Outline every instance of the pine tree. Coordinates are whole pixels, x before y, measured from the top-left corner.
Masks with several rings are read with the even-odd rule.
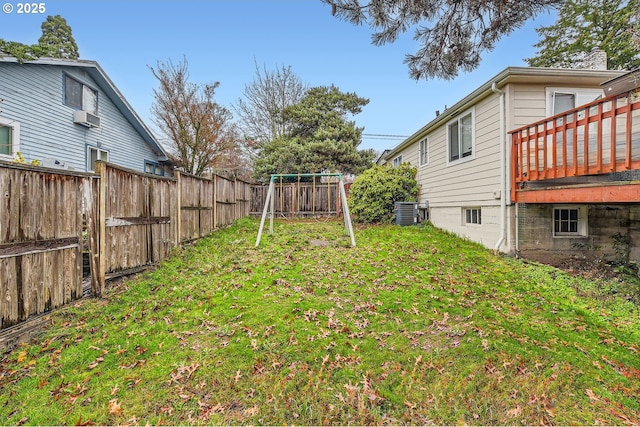
[[[640,51],[633,40],[634,30],[637,26],[639,0],[567,0],[558,13],[558,19],[553,25],[540,27],[535,30],[542,39],[534,46],[539,49],[535,57],[526,59],[530,66],[561,68],[581,68],[586,55],[594,48],[600,48],[607,53],[609,69],[632,69],[640,66]]]
[[[14,41],[7,41],[0,38],[0,56],[4,54],[15,57],[21,63],[34,60],[40,57],[45,57],[69,59],[79,59],[78,47],[72,35],[72,31],[66,20],[59,15],[54,16],[48,16],[41,26],[42,34],[37,44],[29,45]]]
[[[357,25],[368,24],[372,29],[372,43],[377,46],[395,42],[400,35],[413,30],[415,40],[419,45],[419,49],[413,54],[407,54],[404,62],[408,65],[410,76],[416,80],[433,78],[454,79],[460,71],[471,71],[479,66],[482,53],[493,49],[501,37],[509,34],[534,16],[562,4],[564,0],[377,0],[321,0],[331,6],[333,14],[339,18]]]
[[[48,16],[41,26],[42,34],[38,41],[38,46],[42,49],[41,56],[56,58],[71,59],[79,58],[78,47],[72,35],[71,27],[67,24],[66,20],[59,15],[54,16]]]
[[[303,99],[297,104],[289,106],[283,110],[283,118],[286,123],[287,134],[271,141],[261,146],[254,167],[255,178],[265,181],[272,173],[317,173],[326,170],[348,173],[358,173],[371,166],[374,156],[373,150],[357,150],[361,140],[362,128],[356,127],[353,121],[348,120],[350,116],[360,113],[369,100],[358,96],[354,93],[343,93],[335,86],[310,88]]]

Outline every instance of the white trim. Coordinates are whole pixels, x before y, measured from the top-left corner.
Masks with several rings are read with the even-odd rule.
[[[0,154],[0,160],[14,160],[16,153],[20,151],[20,123],[14,120],[6,118],[0,117],[0,125],[12,128],[11,135],[12,154],[10,155]]]
[[[447,166],[451,166],[470,161],[475,159],[476,153],[475,128],[475,105],[469,109],[457,115],[451,120],[447,122],[445,126],[446,130],[446,140],[447,162]],[[450,126],[454,123],[459,123],[460,119],[466,117],[467,115],[471,115],[471,155],[453,160],[451,160],[450,147]]]
[[[546,117],[551,117],[562,112],[553,112],[554,98],[556,93],[574,95],[575,108],[593,101],[604,95],[602,89],[584,88],[554,87],[545,87]]]
[[[482,226],[482,207],[478,206],[473,206],[469,207],[462,207],[462,225],[465,226],[475,227],[477,228]],[[477,211],[476,216],[477,222],[472,222],[474,221],[468,222],[467,219],[467,212]],[[471,219],[473,219],[473,215],[471,212]]]
[[[392,161],[393,168],[394,167],[398,167],[402,164],[403,160],[403,157],[401,153],[400,155],[396,156]]]
[[[565,238],[588,237],[588,210],[586,206],[582,205],[554,205],[552,209],[552,216],[551,220],[552,226],[552,232],[553,238]],[[557,210],[578,210],[577,227],[577,232],[564,232],[556,233],[555,228],[555,214]]]
[[[86,156],[86,168],[87,172],[95,172],[94,168],[91,167],[91,154],[90,150],[95,150],[98,154],[102,153],[106,153],[107,157],[106,161],[109,161],[110,154],[108,150],[105,150],[95,146],[87,145]],[[97,160],[102,160],[98,158]]]
[[[418,144],[419,154],[419,166],[424,166],[429,165],[429,154],[430,149],[429,144],[429,138],[428,136],[421,139]],[[423,162],[423,142],[426,149],[426,161]]]

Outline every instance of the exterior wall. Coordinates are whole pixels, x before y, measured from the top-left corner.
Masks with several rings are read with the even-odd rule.
[[[478,103],[473,109],[473,122],[475,133],[474,154],[471,158],[452,163],[448,163],[447,122],[429,133],[429,164],[419,167],[417,179],[421,188],[419,201],[428,201],[431,207],[474,206],[497,206],[501,202],[493,196],[494,191],[500,190],[500,168],[499,97],[495,94]],[[415,155],[407,155],[407,159],[412,159],[412,164],[418,165],[419,142],[404,151],[408,153],[415,151]],[[459,112],[464,114],[467,110]]]
[[[440,116],[415,134],[397,151],[392,150],[386,158],[389,163],[401,154],[404,161],[418,167],[417,181],[420,187],[419,202],[429,204],[431,221],[434,225],[480,243],[492,250],[501,237],[501,198],[505,197],[507,213],[505,240],[500,247],[501,252],[515,252],[517,237],[516,206],[511,204],[511,146],[509,138],[505,133],[505,155],[507,160],[505,173],[506,187],[505,194],[501,194],[501,161],[500,94],[491,91],[491,82],[487,82],[482,90],[461,101],[445,112],[447,118]],[[577,104],[589,102],[602,92],[598,84],[606,78],[589,76],[583,79],[564,73],[556,74],[543,72],[530,78],[525,75],[510,77],[500,89],[504,95],[504,124],[506,132],[521,127],[549,116],[549,95],[553,90],[575,92]],[[469,111],[473,111],[474,155],[455,162],[448,162],[447,126],[451,122]],[[482,212],[482,224],[465,224],[463,213],[465,208],[480,208]],[[429,140],[429,159],[427,164],[420,165],[420,143],[425,137]]]
[[[16,120],[20,125],[20,135],[19,148],[27,161],[34,160],[54,159],[62,162],[72,169],[82,171],[87,171],[87,146],[96,147],[109,152],[109,161],[134,170],[144,171],[144,160],[157,162],[158,156],[133,127],[91,77],[80,68],[38,64],[1,63],[2,71],[0,75],[0,117]],[[68,73],[72,77],[98,91],[98,110],[97,115],[101,120],[101,128],[88,128],[72,122],[75,109],[64,104],[64,73]]]
[[[619,234],[630,238],[629,257],[630,261],[640,262],[640,204],[586,205],[587,213],[587,231],[586,236],[567,237],[553,237],[553,213],[554,205],[548,204],[528,204],[518,206],[518,221],[519,251],[523,256],[543,262],[553,264],[565,262],[573,258],[602,258],[607,261],[620,261],[622,256],[616,251],[614,235]]]
[[[419,202],[429,202],[430,212],[430,220],[435,226],[455,233],[490,248],[494,248],[501,235],[500,190],[501,186],[500,167],[500,132],[499,95],[492,94],[472,107],[475,142],[473,158],[450,163],[448,159],[447,122],[430,132],[427,136],[429,143],[429,159],[427,164],[419,165],[419,142],[411,145],[402,151],[403,161],[418,166],[417,180],[420,187]],[[464,224],[464,207],[480,208],[482,213],[482,224]],[[507,252],[511,251],[511,224],[506,224],[507,235],[501,249]],[[469,109],[459,112],[464,115]]]
[[[465,224],[463,207],[455,207],[440,207],[430,208],[430,221],[439,228],[453,232],[460,236],[481,244],[487,248],[494,249],[501,236],[501,231],[500,206],[480,206],[482,214],[482,224],[478,225],[474,224]],[[501,248],[507,247],[511,247],[513,239],[512,237],[511,224],[508,223],[505,241]],[[507,208],[507,216],[511,217],[512,206]]]

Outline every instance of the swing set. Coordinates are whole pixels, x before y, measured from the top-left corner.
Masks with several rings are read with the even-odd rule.
[[[298,182],[298,189],[301,178],[313,178],[314,186],[317,178],[328,177],[328,198],[329,208],[327,212],[331,211],[330,206],[331,202],[330,191],[330,178],[334,177],[338,179],[338,184],[341,202],[343,209],[343,214],[345,226],[345,234],[349,234],[351,241],[351,246],[356,246],[355,239],[344,186],[343,175],[340,173],[308,173],[304,174],[272,174],[270,180],[257,238],[255,247],[259,246],[267,213],[269,213],[270,223],[270,234],[273,235],[273,223],[275,212],[275,194],[276,182],[279,181],[280,187],[280,194],[282,194],[283,179],[297,178]],[[315,210],[315,200],[313,204]]]

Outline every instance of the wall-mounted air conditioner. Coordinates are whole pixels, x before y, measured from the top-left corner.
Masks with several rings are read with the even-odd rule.
[[[95,127],[100,128],[100,118],[97,116],[87,111],[80,110],[74,112],[74,123],[83,125],[90,128]]]

